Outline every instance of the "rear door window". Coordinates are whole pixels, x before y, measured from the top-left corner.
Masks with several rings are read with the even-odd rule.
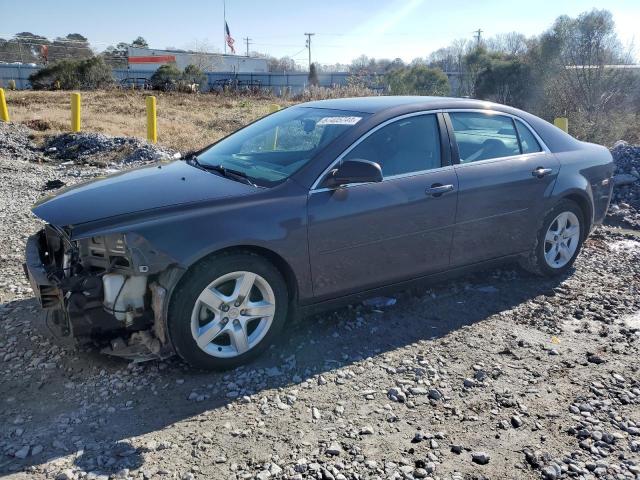
[[[469,163],[484,160],[519,155],[521,151],[513,121],[510,117],[496,114],[476,112],[449,112],[459,153],[460,163]]]

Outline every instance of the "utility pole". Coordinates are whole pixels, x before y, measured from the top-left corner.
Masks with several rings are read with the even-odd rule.
[[[305,33],[304,35],[308,36],[307,37],[306,43],[306,47],[308,50],[308,54],[309,70],[310,72],[311,60],[311,37],[316,34],[314,33]]]
[[[481,39],[481,35],[483,31],[480,29],[477,30],[473,32],[476,39],[476,43],[477,47],[480,47]]]
[[[246,56],[249,57],[249,46],[251,42],[252,39],[248,37],[245,37],[244,40],[246,44]]]

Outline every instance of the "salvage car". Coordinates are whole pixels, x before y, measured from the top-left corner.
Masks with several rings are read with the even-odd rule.
[[[432,281],[513,260],[539,276],[563,275],[570,269],[588,233],[603,220],[612,192],[612,157],[605,147],[579,141],[540,118],[514,108],[477,100],[434,97],[376,97],[312,101],[287,108],[257,121],[183,160],[147,166],[69,188],[39,202],[32,211],[45,222],[44,229],[27,240],[25,271],[54,331],[82,341],[103,340],[108,353],[129,358],[163,357],[175,353],[197,368],[230,369],[249,361],[284,334],[291,319],[425,281]]]

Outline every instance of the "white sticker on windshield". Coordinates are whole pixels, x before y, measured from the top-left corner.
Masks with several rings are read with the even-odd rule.
[[[325,117],[318,121],[316,125],[354,125],[360,121],[363,117],[353,116],[338,116],[334,117]]]

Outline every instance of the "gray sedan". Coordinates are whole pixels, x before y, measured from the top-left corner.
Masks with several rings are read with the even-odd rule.
[[[48,225],[28,240],[25,269],[52,327],[81,341],[103,339],[108,353],[128,358],[164,357],[175,352],[197,368],[231,368],[251,360],[286,331],[282,329],[293,317],[359,300],[421,281],[429,281],[506,261],[515,261],[536,274],[548,276],[568,272],[591,228],[603,220],[611,196],[613,163],[607,148],[579,141],[531,114],[498,104],[465,99],[418,97],[375,97],[320,101],[293,106],[257,121],[182,161],[149,166],[70,188],[32,209]]]

